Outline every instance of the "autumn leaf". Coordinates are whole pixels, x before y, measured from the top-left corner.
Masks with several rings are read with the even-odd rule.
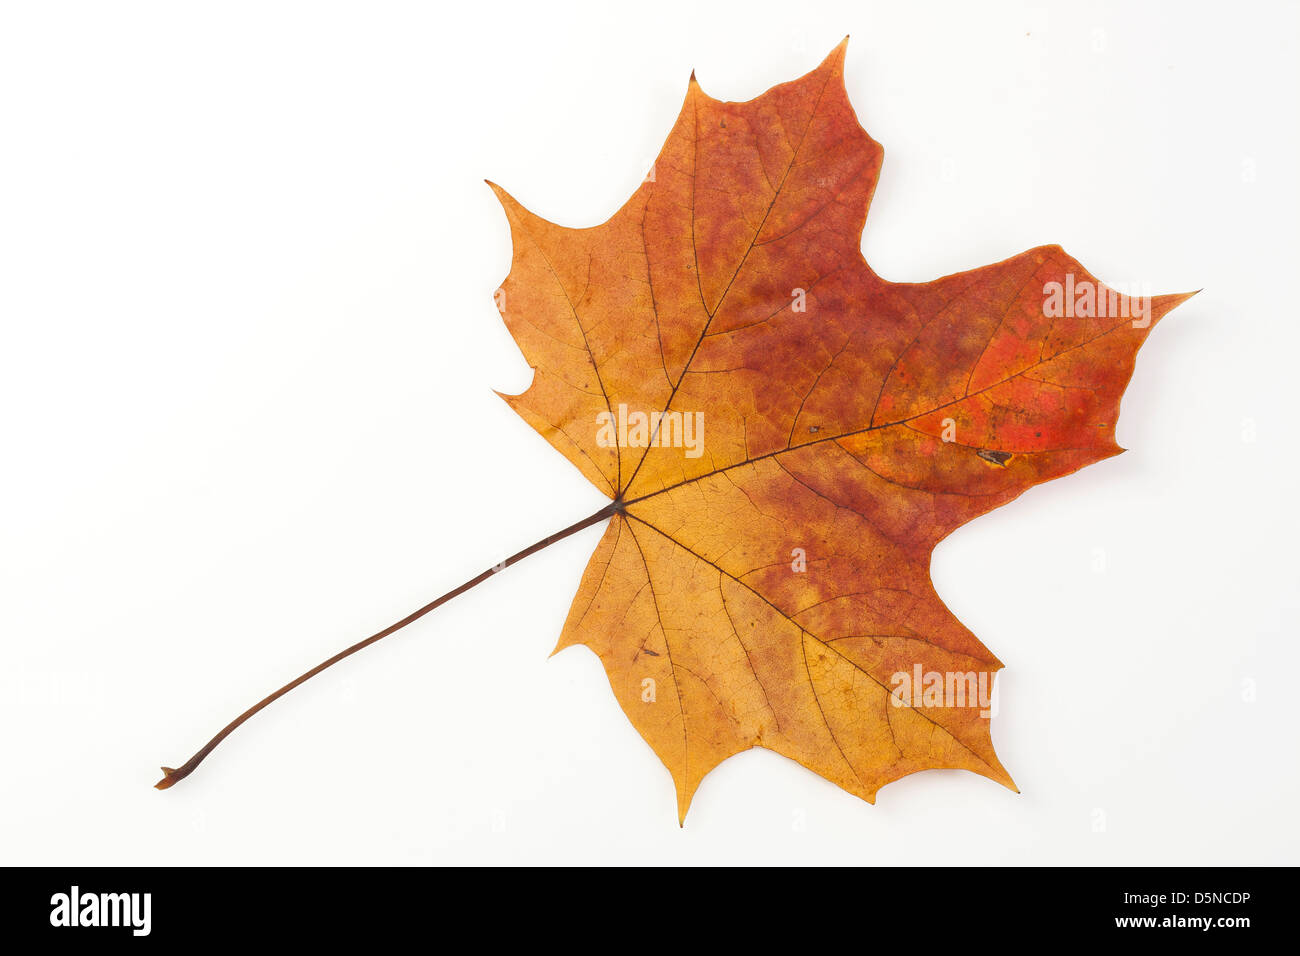
[[[1144,296],[1104,287],[1058,246],[1042,246],[1000,263],[924,283],[893,283],[876,276],[860,253],[860,237],[883,153],[856,120],[843,84],[844,42],[815,71],[742,104],[714,100],[691,78],[681,113],[643,185],[606,223],[586,230],[558,226],[531,213],[495,185],[511,226],[514,262],[495,300],[535,375],[528,390],[505,400],[611,500],[606,507],[519,552],[296,678],[237,717],[179,768],[163,767],[162,790],[187,777],[233,730],[298,685],[556,541],[605,521],[609,524],[581,580],[556,650],[583,643],[600,656],[619,704],[672,774],[682,820],[704,775],[731,755],[759,745],[785,755],[869,802],[886,782],[934,767],[967,769],[1015,789],[990,743],[990,693],[1000,661],[948,611],[928,577],[932,550],[952,530],[1039,484],[1119,453],[1113,430],[1138,349],[1156,322],[1189,295]]]
[[[928,576],[932,550],[951,531],[1040,483],[1117,454],[1114,426],[1138,348],[1159,319],[1188,296],[1127,296],[1102,285],[1058,246],[1041,246],[1005,261],[926,283],[893,283],[876,276],[860,253],[860,238],[883,152],[858,123],[843,84],[844,42],[815,71],[742,104],[714,100],[691,78],[682,111],[644,184],[606,223],[586,230],[561,227],[528,211],[495,184],[511,226],[514,261],[497,298],[505,321],[535,373],[530,388],[505,400],[612,501],[609,524],[583,576],[556,650],[582,643],[599,655],[623,711],[673,774],[682,819],[703,776],[729,756],[759,745],[785,755],[869,802],[886,782],[929,768],[963,768],[1014,788],[990,741],[987,694],[1001,662],[943,604]]]

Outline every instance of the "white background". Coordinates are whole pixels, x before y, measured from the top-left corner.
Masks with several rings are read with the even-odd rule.
[[[52,864],[577,862],[1022,863],[1297,863],[1297,562],[1295,380],[1300,324],[1290,290],[1300,258],[1296,105],[1300,11],[1295,3],[657,3],[649,4],[12,4],[0,19],[0,862]],[[547,660],[599,528],[565,540],[301,688],[241,729],[187,782],[155,792],[158,764],[178,765],[226,721],[279,684],[520,548],[596,510],[602,496],[492,393],[525,389],[530,373],[492,305],[511,256],[507,224],[483,177],[499,182],[534,211],[569,226],[600,223],[634,190],[676,116],[692,67],[710,95],[744,100],[812,68],[848,33],[847,86],[860,118],[887,156],[862,249],[886,279],[923,281],[1057,241],[1105,281],[1203,293],[1162,322],[1142,351],[1118,429],[1126,454],[1039,489],[958,531],[935,552],[934,579],[947,604],[1006,663],[993,739],[1021,794],[962,771],[928,771],[887,786],[873,808],[780,756],[757,750],[728,761],[705,781],[681,830],[669,775],[619,711],[597,658],[581,647]]]

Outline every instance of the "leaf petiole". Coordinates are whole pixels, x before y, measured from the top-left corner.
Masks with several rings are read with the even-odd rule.
[[[394,624],[332,656],[274,692],[234,719],[179,768],[162,767],[164,777],[154,786],[158,789],[167,789],[191,774],[199,765],[226,737],[261,710],[293,689],[331,666],[412,623],[448,601],[471,589],[502,570],[557,542],[606,519],[623,510],[623,501],[617,499],[595,513],[543,539],[520,551],[425,605]]]

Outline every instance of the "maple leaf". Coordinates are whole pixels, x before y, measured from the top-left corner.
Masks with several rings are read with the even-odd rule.
[[[682,821],[702,778],[726,757],[758,745],[783,754],[870,802],[885,783],[923,769],[961,767],[1015,788],[990,743],[989,697],[999,661],[945,606],[928,578],[931,551],[952,530],[1038,484],[1121,452],[1113,431],[1137,350],[1159,318],[1190,295],[1128,296],[1102,285],[1057,246],[1040,247],[994,265],[924,283],[892,283],[877,277],[860,254],[860,237],[883,153],[857,122],[841,79],[846,39],[815,71],[744,103],[719,102],[705,95],[692,76],[681,114],[642,188],[603,225],[569,229],[536,217],[494,184],[511,224],[514,260],[496,301],[535,374],[529,389],[505,400],[610,499],[610,505],[500,562],[381,631],[335,654],[246,710],[154,786],[166,790],[190,775],[231,732],[295,687],[556,541],[607,520],[608,526],[583,576],[556,649],[583,643],[599,654],[622,709],[672,773]]]
[[[961,767],[1015,789],[991,744],[986,694],[1001,663],[945,606],[928,577],[932,550],[951,531],[1036,485],[1122,452],[1114,437],[1118,407],[1139,347],[1159,319],[1187,296],[1129,297],[1103,286],[1058,246],[1042,246],[993,265],[923,283],[891,283],[874,274],[860,253],[860,238],[883,152],[857,122],[841,77],[847,40],[810,74],[742,103],[715,101],[691,78],[681,113],[644,184],[605,224],[585,229],[564,228],[534,215],[493,184],[510,221],[514,258],[499,301],[505,321],[535,374],[531,386],[505,401],[612,500],[607,529],[587,567],[556,649],[584,643],[600,657],[623,711],[672,773],[682,820],[703,777],[725,758],[758,745],[782,753],[869,802],[885,783],[923,769]]]

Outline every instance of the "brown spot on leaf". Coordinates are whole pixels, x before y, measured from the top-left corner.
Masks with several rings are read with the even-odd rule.
[[[986,461],[1004,468],[1006,464],[1013,456],[1012,453],[986,449],[979,449],[977,453],[979,457]]]

